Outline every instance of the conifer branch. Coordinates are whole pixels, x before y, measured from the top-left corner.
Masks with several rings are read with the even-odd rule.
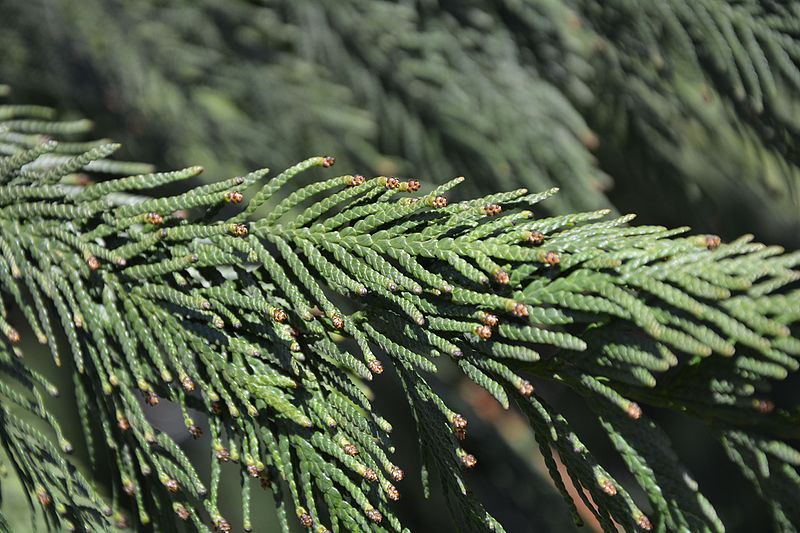
[[[0,160],[0,278],[2,317],[0,441],[27,492],[35,494],[54,528],[97,530],[124,523],[126,509],[135,509],[135,523],[162,527],[166,508],[198,530],[232,528],[218,508],[220,463],[235,461],[241,473],[246,528],[253,477],[271,491],[284,531],[294,522],[315,531],[403,529],[392,509],[405,473],[391,457],[391,423],[378,415],[364,389],[391,364],[405,392],[425,455],[425,469],[438,475],[458,524],[465,530],[502,530],[502,526],[467,492],[467,476],[479,459],[469,452],[468,422],[432,389],[429,377],[449,361],[506,408],[514,406],[529,419],[555,483],[573,506],[565,485],[571,482],[604,529],[722,531],[722,522],[647,413],[650,406],[676,408],[712,424],[729,454],[773,508],[778,524],[797,524],[798,452],[784,441],[797,437],[797,409],[775,407],[769,386],[799,369],[800,253],[757,244],[748,236],[726,244],[713,235],[688,235],[684,229],[628,225],[632,217],[611,217],[607,210],[538,218],[531,212],[556,191],[535,194],[523,189],[453,204],[446,197],[461,178],[421,193],[419,182],[391,177],[335,176],[301,187],[294,184],[302,172],[319,167],[330,177],[333,157],[312,157],[269,179],[265,170],[164,196],[155,188],[197,175],[199,168],[155,174],[138,164],[105,159],[117,145],[69,143],[59,159],[47,156],[66,144],[50,139],[80,133],[87,124],[56,122],[39,109],[0,106],[0,130],[14,151]],[[55,364],[74,375],[77,404],[92,459],[112,465],[114,494],[108,505],[64,456],[72,450],[41,398],[57,393],[45,378],[29,368],[17,344],[26,329],[50,349]],[[568,422],[535,388],[539,381],[556,381],[585,397],[654,509],[646,514],[623,484],[601,465]],[[163,399],[180,406],[189,435],[210,434],[211,478],[203,479],[175,441],[149,422],[145,411]],[[47,436],[24,420],[21,413],[36,415],[49,427]],[[85,175],[138,174],[93,183]],[[192,416],[193,409],[208,414],[207,428]],[[564,465],[568,480],[559,471],[554,456]]]

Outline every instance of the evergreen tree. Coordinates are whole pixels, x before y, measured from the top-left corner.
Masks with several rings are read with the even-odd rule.
[[[751,236],[728,239],[662,227],[686,222],[730,236],[747,229],[791,245],[799,228],[797,103],[800,5],[771,2],[502,1],[390,3],[381,1],[112,3],[38,0],[0,3],[0,77],[20,88],[15,102],[0,107],[0,435],[5,461],[52,529],[99,531],[127,526],[163,531],[251,528],[251,504],[271,497],[282,530],[400,530],[409,525],[396,503],[401,493],[441,494],[451,513],[443,520],[463,530],[502,530],[476,464],[518,466],[506,494],[522,494],[539,481],[522,458],[454,394],[454,375],[524,420],[575,523],[589,518],[605,530],[723,531],[723,521],[653,415],[670,411],[705,425],[783,532],[798,528],[797,397],[780,392],[800,368],[800,253],[755,243]],[[194,160],[207,166],[157,173],[154,166],[110,158],[120,145],[106,140],[86,141],[87,120],[58,120],[52,110],[24,100],[45,101],[96,116],[101,127],[162,166]],[[83,433],[74,446],[54,406],[53,366],[73,392]],[[196,438],[211,461],[197,461],[151,414],[159,402],[178,408],[184,434]],[[394,383],[403,392],[413,426],[393,429],[381,398]],[[563,532],[544,489],[527,526]],[[224,509],[223,472],[236,475],[243,524]],[[403,449],[418,441],[423,487],[406,478]],[[577,418],[550,393],[553,386],[584,399],[591,413]],[[608,440],[623,468],[585,437],[591,425]],[[51,353],[54,365],[40,364],[26,339],[37,339]],[[644,211],[645,226],[613,213],[612,205]],[[278,174],[256,168],[265,160],[291,166]],[[85,469],[70,456],[76,447],[92,461]],[[340,162],[323,155],[292,164],[309,153],[336,153]],[[0,531],[12,527],[0,511]],[[470,179],[445,179],[466,170]]]

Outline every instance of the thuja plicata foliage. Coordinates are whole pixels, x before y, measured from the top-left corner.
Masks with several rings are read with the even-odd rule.
[[[555,190],[534,193],[521,189],[460,202],[447,201],[462,177],[431,189],[414,179],[335,174],[333,157],[313,157],[270,177],[266,169],[165,195],[203,170],[197,167],[155,174],[147,165],[107,159],[119,146],[108,141],[78,141],[88,121],[57,121],[49,108],[0,106],[0,286],[2,290],[0,364],[0,437],[8,463],[52,528],[97,531],[127,524],[165,529],[182,520],[190,529],[228,531],[232,528],[217,506],[222,462],[238,465],[245,530],[253,499],[273,497],[282,530],[403,530],[392,506],[403,488],[404,468],[393,460],[392,424],[372,408],[370,386],[392,378],[401,383],[423,452],[423,481],[442,488],[458,529],[502,531],[502,527],[467,490],[469,473],[481,460],[470,452],[469,422],[428,385],[440,365],[453,364],[506,408],[518,409],[529,420],[555,485],[579,522],[569,485],[607,531],[722,531],[724,526],[647,411],[651,406],[679,410],[706,422],[785,531],[800,525],[800,453],[785,442],[798,436],[797,409],[773,403],[770,386],[798,370],[800,305],[800,254],[756,243],[749,235],[725,244],[713,235],[689,235],[686,228],[629,225],[631,215],[611,219],[605,210],[541,218],[533,213]],[[68,458],[71,449],[45,400],[59,391],[29,364],[18,344],[25,334],[48,346],[58,372],[70,372],[92,467],[112,472],[111,497],[102,496]],[[646,498],[636,500],[579,439],[580,432],[539,395],[536,383],[556,381],[584,397]],[[148,421],[147,410],[162,400],[179,406],[189,435],[210,434],[210,478],[203,479],[175,441]],[[297,175],[315,167],[326,177],[303,187]]]

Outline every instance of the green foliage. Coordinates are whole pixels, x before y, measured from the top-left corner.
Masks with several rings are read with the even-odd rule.
[[[648,413],[651,407],[675,409],[707,422],[773,512],[777,526],[788,531],[797,528],[800,454],[786,442],[797,437],[797,407],[773,404],[770,386],[800,369],[796,323],[800,321],[799,254],[755,243],[749,235],[725,244],[713,235],[685,236],[685,229],[627,225],[632,217],[610,217],[607,210],[537,218],[530,212],[556,191],[533,194],[524,189],[449,204],[445,195],[463,180],[458,178],[420,194],[418,181],[345,175],[295,186],[305,170],[332,167],[333,157],[312,157],[265,181],[266,170],[165,195],[157,187],[195,176],[200,167],[162,174],[137,164],[105,159],[118,145],[51,140],[79,133],[88,123],[51,122],[39,108],[0,106],[0,136],[7,154],[0,162],[0,278],[3,330],[0,437],[14,469],[30,494],[35,493],[54,527],[100,530],[123,523],[129,509],[136,525],[171,530],[175,513],[193,529],[228,531],[231,526],[219,510],[221,463],[234,461],[240,471],[246,529],[255,477],[271,492],[284,531],[296,521],[316,531],[404,529],[392,509],[404,471],[393,461],[392,425],[373,409],[371,383],[379,385],[389,364],[404,390],[424,455],[425,483],[440,483],[459,529],[503,530],[467,488],[468,471],[475,466],[464,418],[432,386],[432,374],[452,364],[506,408],[516,407],[528,418],[553,479],[579,521],[567,484],[572,484],[604,529],[722,531],[722,522]],[[108,505],[65,457],[71,449],[42,399],[54,388],[28,366],[18,346],[23,326],[49,348],[60,371],[72,373],[86,444],[96,467],[111,465],[113,493]],[[546,381],[558,382],[584,397],[648,501],[639,500],[597,460],[568,422],[537,390]],[[180,407],[189,434],[210,433],[211,478],[205,480],[173,439],[150,424],[145,410],[163,399]],[[97,175],[142,173],[93,183]],[[40,430],[20,416],[24,412],[43,420]],[[208,414],[204,429],[195,411]]]
[[[262,164],[266,152],[271,163],[285,167],[309,153],[336,153],[345,168],[387,174],[441,177],[470,172],[464,189],[475,195],[522,187],[540,191],[558,185],[563,192],[543,207],[553,214],[611,206],[641,213],[656,223],[685,224],[732,236],[751,231],[777,242],[800,244],[798,145],[796,124],[800,80],[797,5],[773,1],[679,0],[648,2],[581,0],[494,0],[402,2],[363,0],[288,1],[284,0],[110,3],[98,0],[5,2],[0,44],[4,53],[0,76],[28,95],[42,96],[98,117],[114,115],[104,127],[151,159],[177,166],[193,160],[216,174],[233,174]],[[142,122],[159,133],[142,137]]]

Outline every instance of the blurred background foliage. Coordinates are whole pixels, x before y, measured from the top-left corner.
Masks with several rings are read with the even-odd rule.
[[[465,174],[470,195],[524,186],[536,191],[558,185],[562,191],[545,206],[555,212],[606,207],[639,214],[639,222],[690,226],[728,238],[752,231],[762,241],[800,248],[800,3],[763,0],[668,0],[650,3],[624,0],[425,0],[392,2],[371,0],[183,0],[168,2],[157,0],[0,0],[0,81],[14,87],[13,101],[53,105],[67,112],[96,119],[98,133],[123,142],[128,158],[151,162],[163,169],[201,163],[209,177],[231,176],[266,164],[277,170],[313,154],[334,154],[341,172],[414,176],[431,183]],[[473,433],[482,463],[472,486],[509,531],[564,531],[571,528],[568,514],[544,480],[530,435],[512,414],[497,413],[485,397],[470,388],[450,390],[451,400],[501,434],[478,428]],[[765,522],[755,503],[736,497],[745,481],[724,462],[715,442],[675,415],[664,419],[678,451],[704,485],[723,519],[737,531],[756,530]],[[430,503],[406,489],[400,518],[421,530],[448,527],[448,515],[435,495]],[[585,405],[554,390],[546,392],[584,432],[583,439],[602,451],[602,430],[578,423]],[[380,409],[399,411],[388,389],[376,401]],[[411,484],[418,481],[418,465],[412,455],[404,458]],[[416,438],[409,434],[397,449],[414,451]],[[398,421],[410,415],[402,411],[392,414]]]

